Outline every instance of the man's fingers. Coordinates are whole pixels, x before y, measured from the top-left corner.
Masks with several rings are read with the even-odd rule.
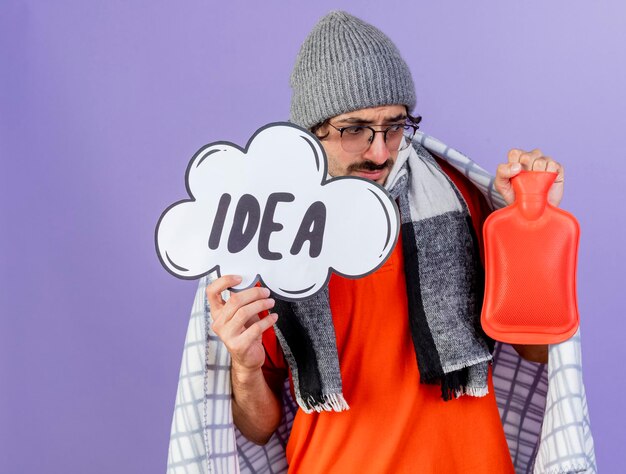
[[[507,158],[509,163],[517,162],[518,163],[519,162],[519,158],[524,152],[523,150],[519,149],[512,149],[507,153]]]
[[[528,152],[522,153],[519,158],[519,162],[524,170],[532,170],[535,162],[542,157],[541,151],[537,149]]]
[[[507,155],[508,163],[499,165],[497,169],[496,176],[494,183],[495,188],[502,196],[507,204],[512,204],[515,199],[515,194],[510,179],[517,175],[521,170],[532,171],[540,171],[557,172],[557,176],[554,182],[556,186],[551,187],[548,196],[548,200],[553,206],[558,206],[563,193],[564,171],[563,166],[548,156],[544,156],[542,150],[536,149],[528,152],[515,148],[509,151]]]
[[[555,179],[555,183],[563,183],[564,181],[564,168],[561,164],[557,162],[552,162],[556,164],[557,168],[555,171],[557,171],[557,178]]]
[[[520,164],[524,170],[558,172],[561,176],[562,172],[562,168],[560,164],[548,156],[544,156],[542,151],[539,149],[535,149],[531,151],[526,151],[519,149],[511,149],[508,153],[507,157],[509,163],[520,163]]]
[[[522,168],[520,164],[515,162],[510,163],[502,164],[497,166],[496,175],[496,181],[507,181],[511,178],[515,176],[520,172]]]
[[[564,172],[563,168],[560,163],[557,162],[549,157],[545,156],[535,160],[531,166],[531,171],[538,171],[557,172],[557,176],[555,180],[556,183],[561,183],[564,179]]]
[[[541,158],[534,159],[531,164],[531,171],[546,171],[547,169],[547,165],[549,161],[548,157],[539,157]]]
[[[551,160],[547,163],[546,170],[546,171],[555,172],[557,172],[557,176],[555,180],[555,183],[562,183],[564,180],[564,170],[563,166],[559,163],[553,160]]]
[[[498,165],[495,178],[494,185],[495,189],[501,194],[507,204],[510,204],[514,201],[515,195],[510,179],[518,174],[519,174],[522,168],[520,164],[516,162],[510,162]]]
[[[256,301],[265,299],[269,297],[270,293],[269,289],[262,287],[253,287],[242,291],[236,292],[232,292],[228,301],[226,302],[225,307],[228,311],[229,316],[226,317],[225,321],[228,321],[239,309]]]
[[[549,160],[546,167],[546,171],[553,172],[559,172],[561,167],[559,163],[553,160]]]
[[[261,337],[263,332],[264,332],[275,324],[278,318],[277,313],[270,313],[269,315],[250,326],[237,338],[236,346],[243,347],[248,347]]]
[[[514,148],[508,152],[507,157],[509,163],[517,162],[523,164],[521,165],[529,164],[535,159],[541,157],[542,153],[540,149],[535,149],[531,151],[525,151],[521,149]]]
[[[241,276],[235,275],[224,275],[217,279],[207,286],[206,293],[209,304],[213,311],[221,307],[224,303],[220,293],[242,282]]]
[[[252,317],[256,317],[261,312],[271,309],[275,305],[275,301],[271,298],[254,301],[238,309],[229,321],[225,319],[224,323],[230,333],[235,334],[242,332],[246,327],[248,322]]]
[[[231,334],[236,334],[240,332],[226,327],[227,334],[222,328],[229,323],[236,313],[250,304],[257,301],[264,301],[267,303],[260,305],[264,307],[256,313],[269,308],[266,298],[270,295],[270,291],[266,288],[260,287],[254,287],[237,292],[231,292],[227,302],[218,307],[218,310],[212,313],[214,318],[214,330],[224,336]],[[273,303],[269,306],[273,307]]]

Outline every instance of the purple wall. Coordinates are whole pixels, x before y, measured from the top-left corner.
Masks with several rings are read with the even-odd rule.
[[[623,146],[626,104],[626,5],[619,1],[438,2],[406,2],[392,5],[387,2],[245,2],[92,1],[68,0],[54,2],[3,0],[0,5],[0,446],[0,472],[139,473],[163,472],[183,341],[195,283],[176,280],[160,267],[153,245],[153,229],[163,208],[185,196],[183,177],[187,162],[201,145],[220,139],[243,143],[256,128],[268,122],[287,119],[290,93],[287,80],[300,44],[317,19],[332,8],[343,8],[377,25],[397,42],[414,74],[424,130],[453,145],[493,171],[510,147],[540,148],[566,165],[567,187],[563,207],[577,215],[583,228],[579,266],[579,300],[582,319],[585,380],[601,472],[619,472],[623,467],[623,396],[626,386],[621,365],[626,358],[623,291],[625,186],[619,177],[626,158]]]

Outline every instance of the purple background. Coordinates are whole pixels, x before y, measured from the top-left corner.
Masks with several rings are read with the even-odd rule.
[[[623,469],[624,417],[624,277],[624,148],[626,5],[621,1],[559,1],[324,2],[91,1],[1,1],[0,15],[0,472],[141,473],[163,472],[183,342],[196,283],[176,280],[160,267],[153,245],[154,226],[164,207],[186,196],[183,179],[187,162],[200,146],[218,139],[242,144],[262,124],[287,118],[290,93],[287,80],[300,44],[316,20],[332,8],[343,8],[377,25],[397,42],[414,75],[424,130],[461,150],[493,172],[510,147],[538,148],[566,165],[567,185],[563,207],[578,216],[582,230],[578,278],[586,388],[601,472],[617,472]]]

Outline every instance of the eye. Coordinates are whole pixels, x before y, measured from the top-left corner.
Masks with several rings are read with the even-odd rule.
[[[395,124],[388,127],[388,131],[387,133],[392,135],[401,134],[404,132],[405,128],[405,124]]]
[[[365,127],[361,126],[351,126],[343,129],[343,134],[345,135],[356,136],[361,135],[365,132]]]

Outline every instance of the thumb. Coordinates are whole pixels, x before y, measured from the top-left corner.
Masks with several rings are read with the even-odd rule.
[[[519,174],[522,169],[521,163],[516,162],[512,162],[514,163],[500,164],[497,169],[494,184],[495,189],[502,195],[507,205],[512,204],[515,199],[515,194],[510,179]]]

